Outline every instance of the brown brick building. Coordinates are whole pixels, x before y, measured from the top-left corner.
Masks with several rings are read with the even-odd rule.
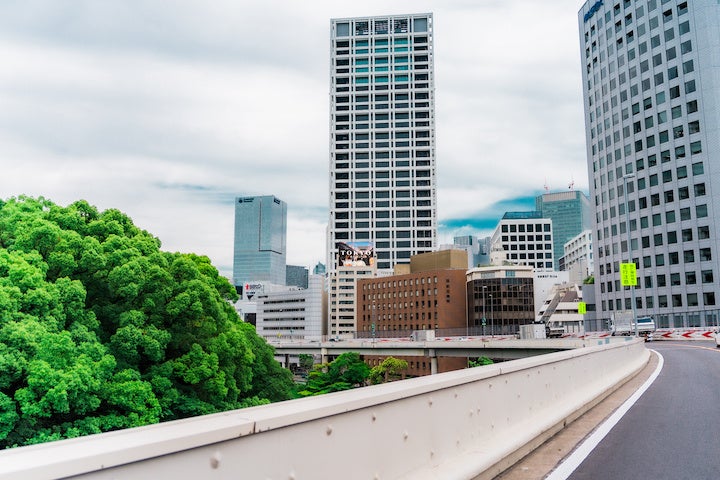
[[[358,336],[370,337],[374,334],[378,337],[408,337],[416,330],[467,329],[467,292],[466,288],[467,256],[466,251],[448,250],[417,255],[411,258],[409,273],[384,277],[358,280],[356,320]],[[430,373],[430,359],[422,357],[402,357],[410,363],[409,375],[424,375]],[[466,358],[439,358],[438,371],[448,371],[466,367]],[[374,365],[381,361],[383,357],[366,357],[367,364]]]
[[[466,269],[454,269],[432,270],[388,277],[358,280],[356,321],[358,333],[372,332],[372,325],[375,324],[375,332],[380,336],[384,332],[406,332],[408,337],[414,330],[457,328],[467,326],[466,289]]]

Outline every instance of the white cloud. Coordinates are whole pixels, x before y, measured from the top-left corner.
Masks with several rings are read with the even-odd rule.
[[[196,0],[173,1],[172,9],[160,1],[92,2],[31,1],[0,4],[0,147],[2,166],[0,196],[43,195],[64,205],[82,197],[101,208],[117,208],[129,214],[139,225],[161,238],[166,249],[208,254],[223,273],[229,274],[232,262],[233,196],[271,193],[289,203],[288,263],[310,266],[324,260],[328,194],[328,33],[330,17],[434,11],[439,221],[452,220],[456,232],[467,231],[474,217],[493,215],[503,200],[534,195],[547,183],[554,189],[564,189],[574,179],[576,188],[587,189],[577,22],[578,1],[535,2],[521,1],[330,1],[200,2]]]

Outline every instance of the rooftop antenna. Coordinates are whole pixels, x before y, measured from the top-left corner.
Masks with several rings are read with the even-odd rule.
[[[547,182],[547,178],[545,178],[544,187],[544,189],[546,193],[549,192],[549,187]]]

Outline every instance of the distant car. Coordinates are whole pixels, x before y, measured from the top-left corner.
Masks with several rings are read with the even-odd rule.
[[[720,348],[720,330],[718,330],[717,332],[716,330],[715,337],[716,347],[719,348]]]

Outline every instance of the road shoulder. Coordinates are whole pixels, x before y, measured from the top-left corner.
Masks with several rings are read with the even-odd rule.
[[[512,467],[495,478],[498,480],[526,480],[543,479],[606,419],[643,385],[652,374],[658,365],[658,356],[653,353],[647,365],[637,374],[599,403],[559,432]]]

